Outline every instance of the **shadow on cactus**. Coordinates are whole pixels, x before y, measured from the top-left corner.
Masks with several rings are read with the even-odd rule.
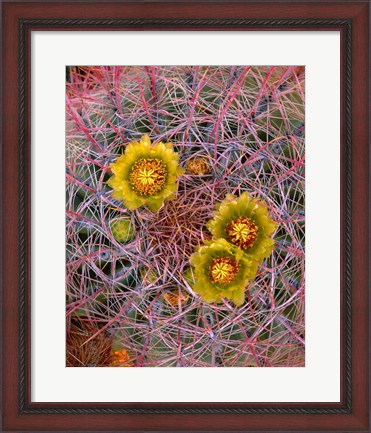
[[[66,277],[67,365],[125,367],[300,367],[305,365],[305,118],[305,68],[294,66],[81,66],[69,68],[66,91]]]

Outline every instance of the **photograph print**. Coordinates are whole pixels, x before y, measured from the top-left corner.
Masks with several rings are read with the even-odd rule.
[[[300,65],[89,66],[66,67],[66,367],[305,367],[305,67]]]

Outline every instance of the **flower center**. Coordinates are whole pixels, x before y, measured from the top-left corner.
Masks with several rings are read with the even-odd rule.
[[[210,278],[213,283],[227,284],[233,281],[238,272],[239,268],[239,263],[235,260],[228,257],[221,256],[221,257],[214,258],[209,268],[210,272]]]
[[[165,163],[159,159],[144,158],[135,162],[131,170],[130,177],[130,183],[134,190],[136,192],[141,195],[148,196],[154,195],[163,189],[166,181],[167,173],[167,169]]]
[[[231,222],[226,228],[225,232],[229,237],[230,241],[235,245],[239,247],[244,250],[250,248],[255,244],[258,234],[258,227],[250,218],[246,217],[239,217]]]

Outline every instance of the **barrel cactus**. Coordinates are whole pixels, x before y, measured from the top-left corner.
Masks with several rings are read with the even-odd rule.
[[[304,68],[299,66],[77,66],[67,68],[66,87],[66,270],[67,366],[152,367],[166,366],[183,367],[236,367],[305,366],[304,285],[305,219]]]

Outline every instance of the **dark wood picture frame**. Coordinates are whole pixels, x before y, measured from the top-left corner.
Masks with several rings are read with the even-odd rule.
[[[114,1],[110,3],[94,1],[61,2],[55,1],[30,2],[25,1],[2,1],[2,76],[3,80],[2,121],[2,404],[2,431],[250,431],[369,431],[369,397],[368,258],[369,188],[368,184],[369,82],[369,1],[301,2],[217,2],[137,2]],[[341,32],[341,234],[341,403],[108,403],[31,403],[30,350],[31,327],[30,312],[31,272],[30,266],[31,244],[30,239],[31,195],[30,130],[30,35],[33,30],[119,30],[285,30],[337,30]]]

